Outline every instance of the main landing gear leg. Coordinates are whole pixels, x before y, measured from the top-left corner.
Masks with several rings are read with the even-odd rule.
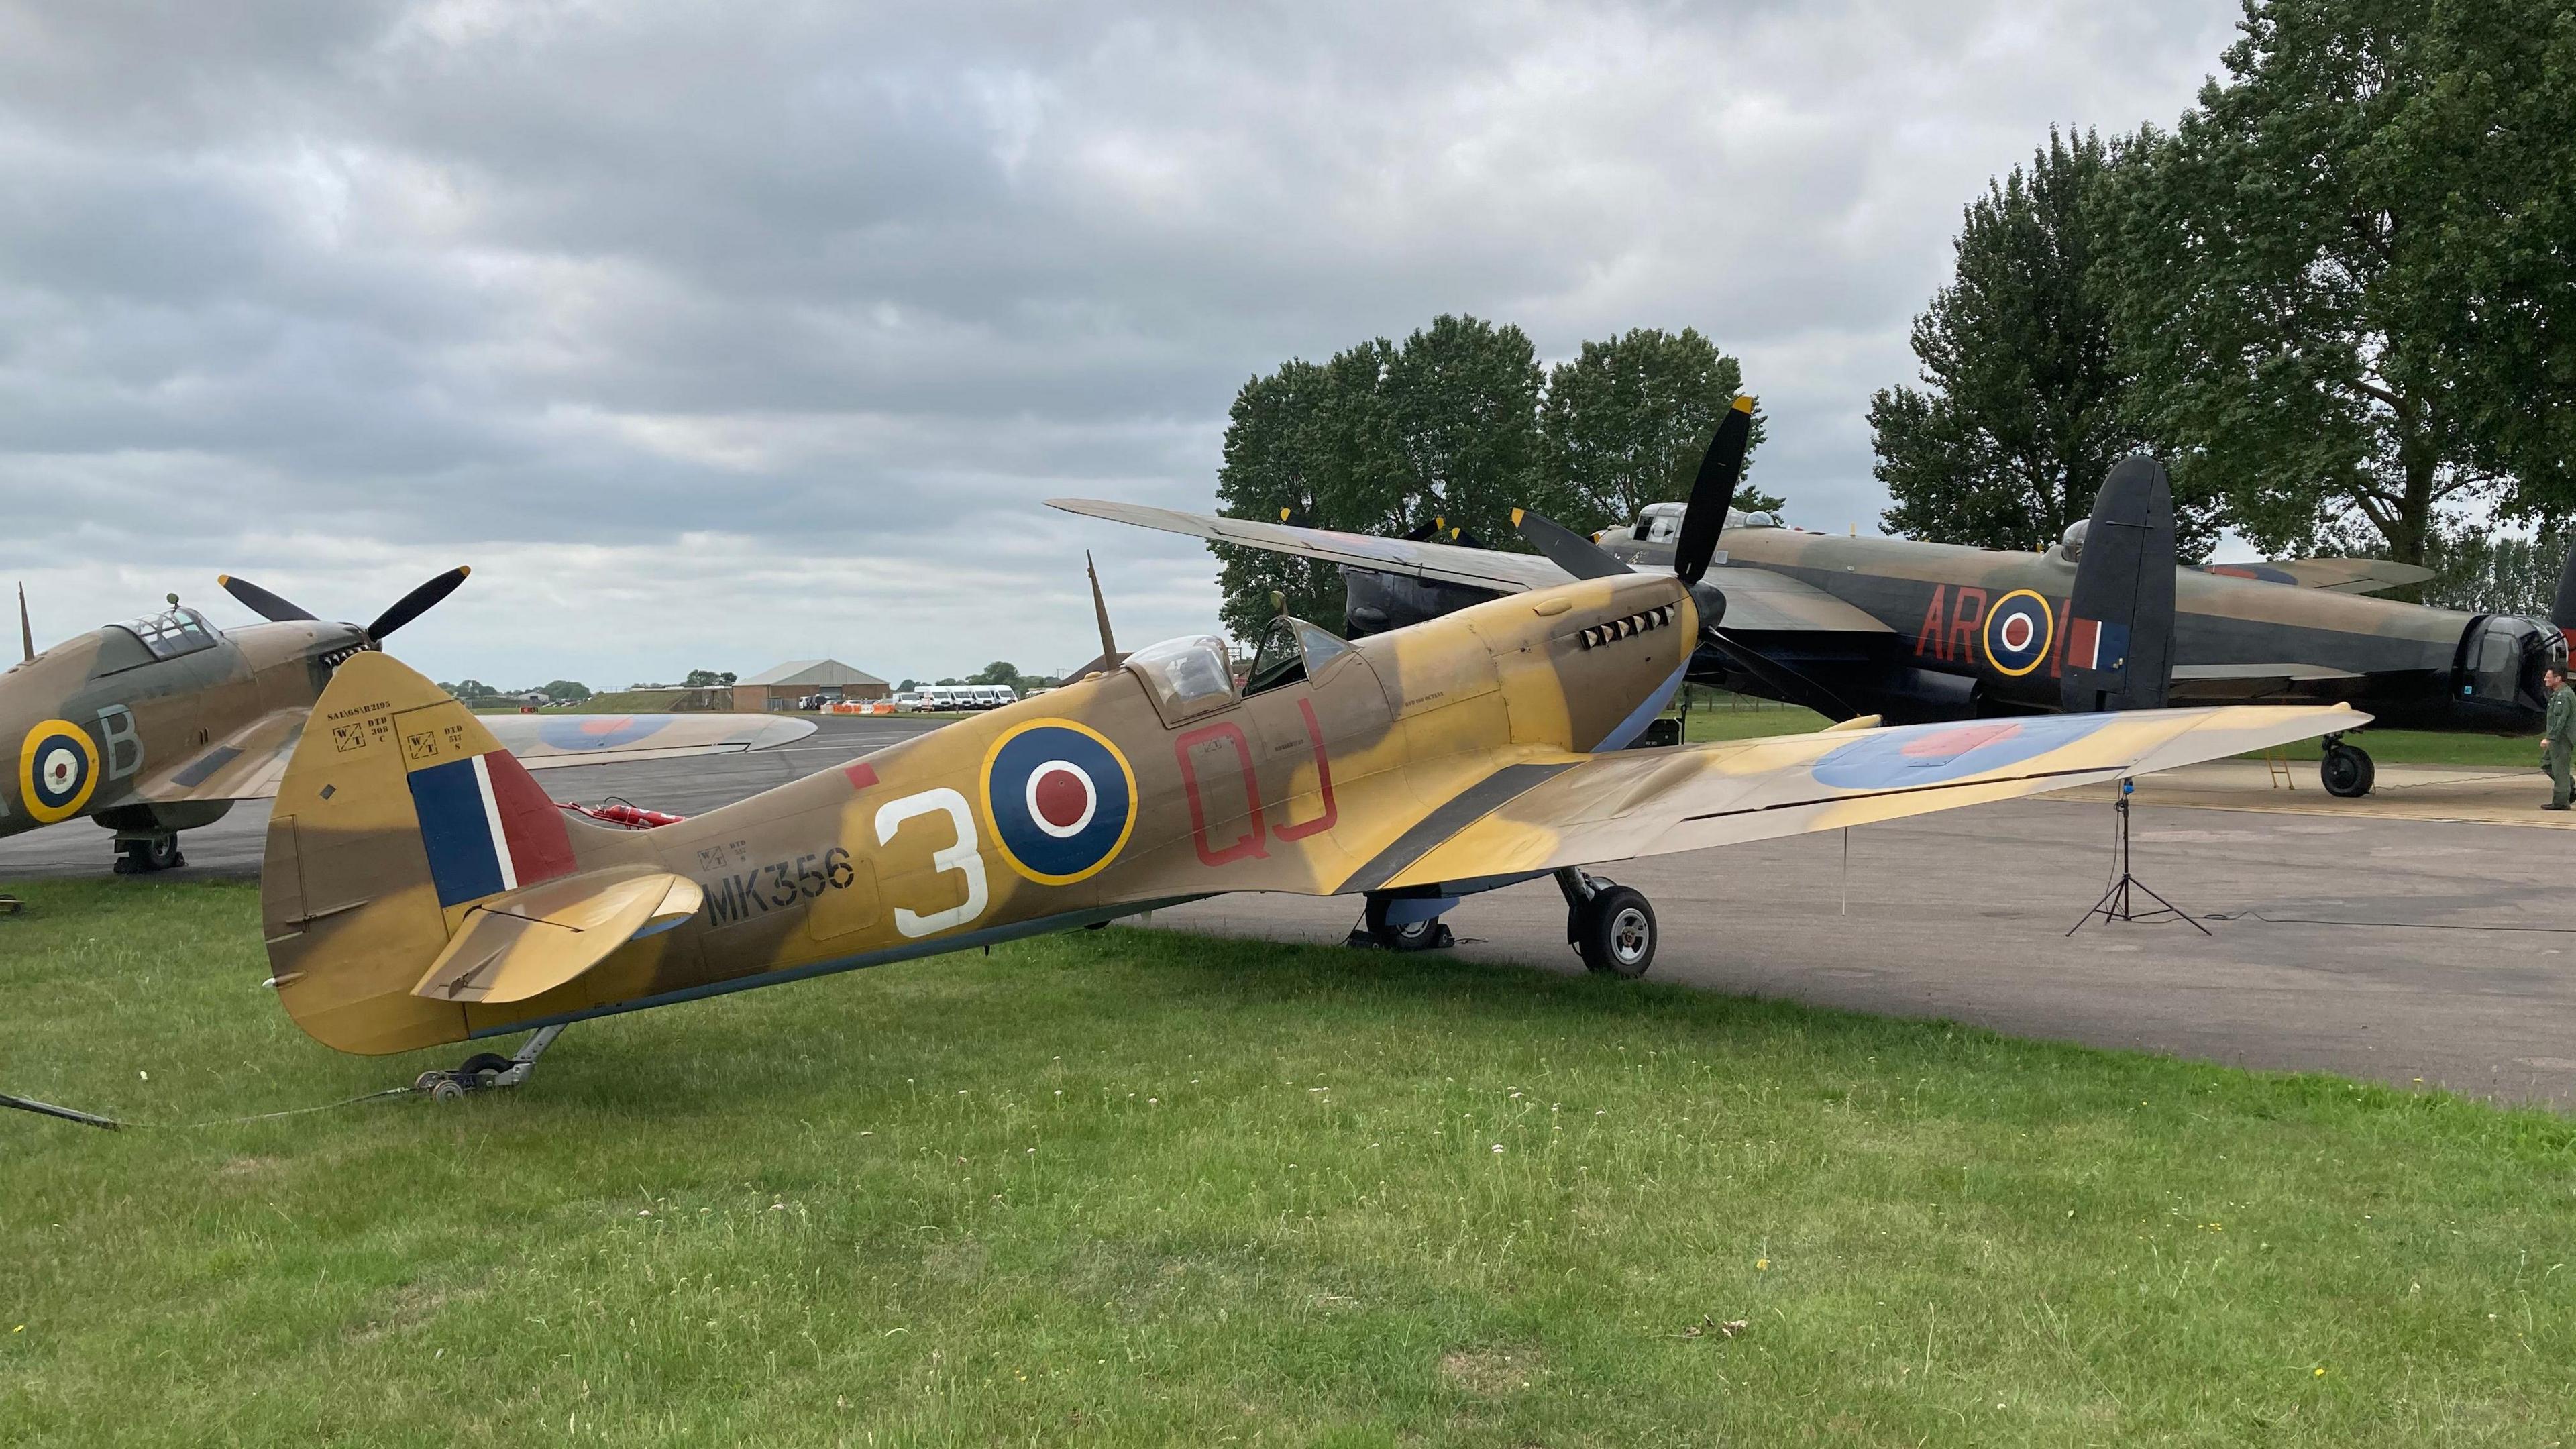
[[[1569,867],[1554,872],[1568,905],[1567,937],[1590,971],[1633,979],[1643,975],[1651,966],[1660,934],[1652,907],[1641,892]]]
[[[536,1061],[565,1029],[561,1023],[539,1029],[509,1057],[490,1052],[477,1053],[452,1071],[426,1071],[414,1082],[414,1089],[439,1101],[455,1101],[468,1092],[513,1087],[531,1077]]]
[[[2357,746],[2345,742],[2340,732],[2324,736],[2324,753],[2319,772],[2323,786],[2330,795],[2342,798],[2357,798],[2369,794],[2375,782],[2375,765],[2370,755]]]
[[[119,853],[113,871],[118,875],[151,873],[183,866],[187,862],[179,847],[177,832],[159,832],[145,835],[119,835],[114,842]]]

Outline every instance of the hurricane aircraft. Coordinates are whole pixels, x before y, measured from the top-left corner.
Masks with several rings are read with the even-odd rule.
[[[185,864],[178,833],[220,820],[238,802],[272,795],[313,708],[335,671],[455,591],[471,570],[459,566],[420,585],[366,625],[325,621],[246,579],[221,575],[219,585],[269,622],[225,630],[170,594],[164,611],[126,623],[106,625],[38,652],[21,588],[22,661],[0,677],[0,838],[84,817],[115,832],[118,873],[153,872]],[[810,721],[717,714],[498,716],[488,726],[530,769],[774,747],[814,731]]]
[[[2072,603],[2086,550],[2105,546],[2086,519],[2044,553],[2018,553],[1895,539],[1835,536],[1788,527],[1769,514],[1730,512],[1710,574],[1730,600],[1726,618],[1693,665],[1692,680],[1806,706],[1834,719],[1949,720],[2000,717],[2061,709],[2070,654],[2099,643],[2077,629]],[[2349,702],[2391,727],[2506,735],[2537,735],[2547,706],[2542,671],[2567,659],[2565,626],[2576,625],[2576,551],[2571,553],[2550,618],[2448,610],[2366,596],[2430,578],[2429,571],[2380,559],[2314,559],[2174,568],[2171,704]],[[1398,627],[1492,598],[1556,586],[1572,575],[1557,558],[1081,499],[1057,499],[1058,509],[1229,544],[1329,561],[1344,567],[1351,633]],[[1634,523],[1593,537],[1600,550],[1636,568],[1671,568],[1689,509],[1666,502],[1645,507]],[[2352,739],[2330,738],[2319,770],[2326,790],[2342,797],[2368,793],[2376,772],[2368,754]],[[1704,479],[1724,441],[1725,424],[1701,468]]]
[[[1661,748],[1628,748],[1677,690],[1705,629],[1726,617],[1729,597],[1703,578],[1732,481],[1695,503],[1674,568],[1565,580],[1353,642],[1297,618],[1274,619],[1240,681],[1222,639],[1186,636],[1134,651],[1100,672],[676,824],[624,830],[556,810],[484,722],[392,657],[366,652],[341,664],[283,775],[266,838],[261,907],[274,988],[289,1017],[316,1040],[351,1053],[389,1053],[533,1030],[510,1057],[484,1052],[415,1084],[437,1096],[520,1082],[567,1023],[1104,922],[1215,894],[1248,889],[1360,898],[1369,934],[1396,948],[1467,896],[1551,876],[1565,899],[1568,942],[1590,969],[1633,978],[1655,959],[1659,925],[1646,895],[1591,872],[1608,862],[1878,822],[2129,776],[2351,727],[2363,718],[2342,705],[2126,711],[1886,728],[1858,719],[1812,734]]]

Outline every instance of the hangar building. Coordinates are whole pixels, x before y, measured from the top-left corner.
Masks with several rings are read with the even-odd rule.
[[[749,678],[737,681],[733,687],[733,708],[739,712],[755,712],[793,708],[800,699],[819,694],[829,700],[865,701],[890,699],[893,690],[885,680],[832,659],[788,661]]]

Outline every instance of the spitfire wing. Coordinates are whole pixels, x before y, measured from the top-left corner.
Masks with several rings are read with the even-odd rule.
[[[629,762],[716,753],[773,749],[812,734],[817,727],[813,721],[772,716],[717,713],[615,715],[491,715],[480,720],[498,742],[531,771],[605,762]]]
[[[1484,809],[1438,809],[1342,886],[1343,891],[1430,886],[1663,854],[1879,822],[2147,773],[2357,727],[2370,717],[2340,706],[2246,707],[2040,716],[1862,730],[1844,728],[1811,734],[1659,750],[1639,750],[1520,764],[1469,792]]]
[[[1549,560],[1535,555],[1380,537],[1093,500],[1050,499],[1049,507],[1142,527],[1361,568],[1511,593],[1569,583],[1570,575]]]
[[[1048,505],[1070,512],[1235,545],[1366,569],[1510,593],[1568,583],[1572,576],[1550,560],[1534,555],[1387,538],[1094,500],[1054,499]],[[1889,634],[1890,627],[1854,606],[1788,576],[1756,567],[1719,567],[1707,576],[1728,598],[1725,626],[1736,631]]]
[[[709,713],[695,714],[489,716],[482,722],[529,770],[771,749],[808,736],[818,727],[810,720]],[[149,775],[135,797],[151,803],[272,799],[308,719],[307,709],[277,710]]]

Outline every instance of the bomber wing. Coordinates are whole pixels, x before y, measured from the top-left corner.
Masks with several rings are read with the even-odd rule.
[[[2364,558],[2310,558],[2202,566],[2213,574],[2286,584],[2290,586],[2354,594],[2369,594],[2429,581],[2437,575],[2430,569],[2384,559]]]
[[[2339,706],[2246,707],[2038,716],[1875,729],[1842,728],[1806,735],[1533,761],[1511,766],[1429,815],[1341,886],[1342,891],[1428,887],[1868,824],[2143,774],[2361,726],[2370,716]]]
[[[616,715],[499,715],[483,717],[484,726],[530,770],[772,749],[808,736],[818,727],[811,721],[778,717],[709,713]],[[151,803],[272,799],[307,721],[308,710],[297,708],[272,712],[166,766],[151,771],[135,797]]]
[[[1121,523],[1365,569],[1509,593],[1556,586],[1572,578],[1563,568],[1541,556],[1294,526],[1096,500],[1051,499],[1050,507]],[[1815,632],[1888,635],[1890,627],[1856,607],[1793,578],[1754,566],[1719,566],[1707,578],[1727,595],[1725,627],[1732,631]]]

